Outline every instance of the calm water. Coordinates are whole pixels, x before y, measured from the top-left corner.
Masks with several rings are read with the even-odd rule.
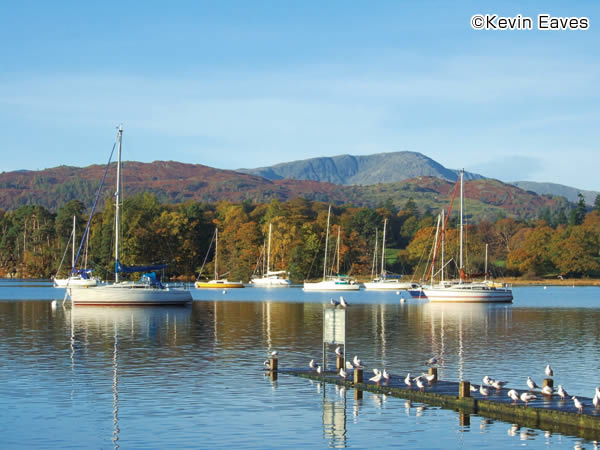
[[[597,448],[597,444],[580,438],[513,426],[509,423],[471,416],[470,425],[462,425],[457,412],[366,392],[362,400],[355,400],[352,391],[280,374],[277,382],[264,375],[262,364],[271,350],[279,350],[280,367],[307,367],[309,359],[321,357],[323,304],[328,302],[331,294],[306,293],[296,288],[266,290],[255,288],[223,292],[193,291],[194,304],[186,308],[107,308],[50,306],[53,299],[62,300],[64,292],[43,281],[0,281],[0,424],[2,448],[301,448],[349,447],[354,448],[408,447],[413,448],[521,448],[574,447]],[[591,398],[595,386],[600,384],[600,288],[516,288],[514,305],[436,305],[409,299],[403,304],[395,293],[348,293],[347,351],[350,357],[357,353],[369,367],[386,367],[395,376],[424,371],[423,362],[433,355],[442,355],[444,362],[439,371],[441,378],[457,381],[464,378],[478,384],[484,375],[509,380],[511,387],[524,388],[528,374],[541,385],[545,365],[550,361],[555,371],[555,384],[563,384],[570,393]]]

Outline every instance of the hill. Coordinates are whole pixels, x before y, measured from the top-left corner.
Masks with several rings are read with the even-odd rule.
[[[534,192],[541,195],[546,195],[561,196],[574,203],[578,201],[578,194],[581,193],[584,197],[586,204],[593,205],[597,195],[600,195],[600,192],[579,189],[559,184],[551,183],[545,183],[525,181],[518,181],[511,183],[522,189]]]
[[[213,202],[220,200],[266,202],[275,199],[283,201],[298,197],[337,204],[348,203],[358,206],[376,207],[390,199],[397,208],[402,208],[409,199],[415,200],[421,210],[437,211],[447,206],[454,183],[443,179],[432,177],[418,177],[394,183],[383,183],[366,186],[341,186],[326,182],[293,179],[269,180],[259,176],[191,164],[169,161],[156,161],[152,163],[124,162],[122,176],[125,195],[146,192],[154,193],[162,203],[180,203],[188,201]],[[0,209],[12,210],[24,205],[40,205],[54,212],[71,199],[78,199],[90,208],[104,171],[104,166],[95,165],[83,168],[64,166],[38,171],[24,171],[0,173]],[[563,198],[542,196],[496,180],[481,178],[465,182],[465,194],[470,212],[476,220],[483,218],[495,218],[500,214],[524,219],[533,218],[544,208],[555,209],[566,206],[566,202]],[[114,189],[115,171],[111,170],[107,178],[103,198],[107,198]]]
[[[342,185],[371,185],[379,183],[391,183],[421,176],[428,176],[456,182],[459,170],[447,169],[435,161],[420,153],[404,151],[401,152],[383,153],[361,156],[343,155],[332,157],[322,157],[283,163],[272,166],[253,169],[239,169],[238,172],[260,176],[270,180],[292,179],[322,181]],[[481,175],[465,172],[465,180],[485,178]]]

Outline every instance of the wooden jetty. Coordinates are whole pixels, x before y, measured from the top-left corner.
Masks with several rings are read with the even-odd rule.
[[[561,399],[556,395],[551,396],[543,395],[539,390],[533,392],[537,398],[526,405],[519,400],[516,405],[507,395],[510,388],[497,389],[488,386],[489,394],[486,398],[478,392],[470,392],[468,382],[461,383],[439,380],[425,384],[424,390],[420,391],[413,382],[413,387],[408,387],[404,382],[404,376],[392,375],[386,384],[383,380],[379,384],[366,380],[349,370],[347,380],[342,379],[335,371],[329,370],[320,375],[308,369],[286,369],[278,368],[279,373],[301,377],[354,389],[357,394],[366,391],[393,396],[454,410],[466,416],[473,414],[504,421],[522,426],[582,437],[589,440],[600,441],[600,409],[594,409],[591,398],[577,397],[585,405],[581,413],[576,409],[571,398]],[[527,390],[517,389],[519,395]],[[369,378],[369,371],[364,378]],[[272,373],[276,377],[278,373]]]

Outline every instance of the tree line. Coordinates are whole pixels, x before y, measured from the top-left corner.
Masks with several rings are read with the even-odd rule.
[[[271,270],[287,270],[293,282],[317,278],[322,274],[328,203],[297,198],[283,202],[274,199],[268,203],[233,202],[163,204],[153,194],[144,193],[129,197],[124,201],[121,216],[121,263],[128,265],[168,263],[164,274],[167,279],[194,279],[200,275],[212,278],[214,267],[214,243],[209,251],[215,228],[219,230],[219,274],[234,280],[248,281],[261,265],[259,259],[271,224]],[[496,276],[553,277],[600,277],[600,200],[588,211],[581,196],[579,204],[567,214],[543,212],[536,221],[526,221],[500,216],[494,221],[467,222],[464,228],[466,268],[470,273],[483,273],[487,246],[488,272]],[[367,279],[373,271],[375,239],[377,234],[380,248],[383,223],[387,218],[386,245],[386,269],[390,272],[417,279],[423,278],[430,260],[437,219],[431,211],[422,209],[410,198],[402,208],[396,208],[390,199],[376,208],[341,205],[332,207],[330,234],[333,243],[340,236],[339,254],[340,272]],[[0,211],[0,277],[49,278],[56,275],[60,262],[64,259],[59,276],[67,276],[70,266],[69,239],[75,215],[77,233],[80,238],[89,217],[83,202],[72,200],[53,213],[40,206],[24,206],[12,211]],[[106,201],[104,209],[93,216],[90,222],[88,264],[102,279],[109,280],[114,277],[114,230],[115,208],[111,201]],[[458,252],[458,229],[456,217],[451,217],[445,239],[445,251],[448,269],[455,268]],[[336,245],[330,245],[330,251],[335,251]]]

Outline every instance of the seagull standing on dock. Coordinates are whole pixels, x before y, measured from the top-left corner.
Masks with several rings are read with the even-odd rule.
[[[574,405],[578,410],[581,415],[583,409],[583,405],[581,401],[575,396],[573,396],[572,399],[574,403]]]
[[[384,367],[383,374],[382,373],[383,377],[384,378],[386,383],[389,382],[390,378],[390,375]]]
[[[491,386],[495,388],[497,391],[502,389],[507,383],[507,381],[493,380],[492,381]]]
[[[549,377],[553,377],[553,370],[550,365],[551,364],[548,364],[545,369],[545,374]]]
[[[596,393],[593,398],[592,403],[594,407],[594,409],[598,409],[600,406],[600,395],[599,397]]]
[[[526,406],[528,406],[528,402],[536,399],[537,397],[534,395],[527,392],[523,392],[520,397],[521,401],[525,403]]]
[[[404,380],[404,383],[409,387],[413,386],[412,385],[412,381],[410,373],[409,372]]]
[[[347,372],[344,371],[343,368],[340,368],[339,375],[341,377],[345,380],[347,377]]]
[[[322,368],[321,366],[317,366],[316,371],[318,375],[321,375],[322,373]]]
[[[382,372],[377,370],[378,369],[374,369],[374,371],[377,371],[375,375],[368,380],[375,382],[378,386],[379,385],[382,377]]]
[[[558,385],[557,393],[559,397],[563,400],[567,397],[569,396],[569,395],[566,390],[561,386],[563,385]]]
[[[432,382],[435,381],[437,375],[433,374],[422,373],[422,375],[428,382]]]
[[[272,351],[271,353],[271,357],[274,358],[276,358],[278,355],[278,351]]]
[[[489,390],[482,385],[481,385],[479,390],[481,395],[484,395],[482,396],[487,397],[489,394]]]
[[[438,364],[439,360],[439,358],[437,357],[432,357],[424,364],[429,365],[433,365]]]
[[[309,362],[309,366],[313,372],[316,368],[317,367],[314,361],[314,359],[313,359]]]
[[[336,355],[339,356],[343,356],[342,349],[341,345],[340,347],[339,345],[335,350]]]
[[[346,369],[349,370],[354,369],[354,368],[353,364],[349,361],[346,361]]]
[[[332,298],[330,298],[330,302],[334,307],[334,308],[338,306],[339,304],[339,302],[338,302]]]
[[[473,384],[474,385],[470,385],[470,392],[477,392],[478,390],[477,386]]]
[[[541,391],[544,395],[552,396],[554,391],[553,388],[548,385],[547,385],[543,387]]]
[[[530,391],[536,389],[540,387],[528,376],[527,380],[527,384],[529,388]]]
[[[421,377],[418,377],[414,380],[416,380],[417,387],[418,387],[420,391],[424,391],[424,385],[421,379]]]
[[[355,355],[353,361],[354,367],[359,368],[361,367],[362,360],[358,359],[357,355]]]
[[[595,392],[595,396],[596,396],[600,397],[600,386],[598,387],[596,387]]]
[[[516,404],[519,398],[519,396],[516,390],[512,389],[508,391],[507,395],[513,400],[513,404]]]
[[[340,296],[340,304],[343,308],[347,308],[348,307],[348,303],[346,301],[343,296]]]

